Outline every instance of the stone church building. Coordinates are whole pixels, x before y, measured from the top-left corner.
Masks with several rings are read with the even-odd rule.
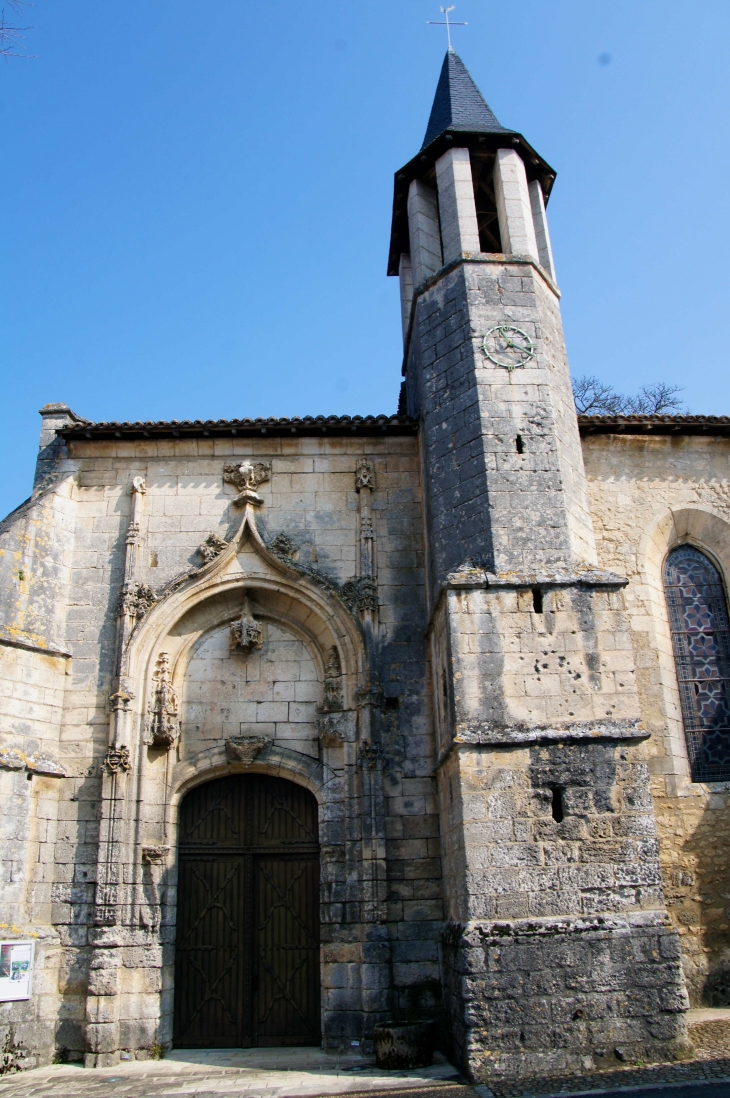
[[[99,1067],[179,1048],[300,1045],[369,1049],[378,1022],[436,1019],[449,1058],[476,1079],[570,1072],[688,1056],[687,1006],[730,1004],[728,841],[730,826],[729,417],[575,417],[546,212],[555,173],[521,134],[498,123],[454,51],[447,52],[422,148],[396,173],[388,273],[401,279],[404,381],[398,415],[91,423],[62,404],[45,405],[33,495],[0,524],[1,1033],[6,1056],[25,1066],[62,1057]],[[12,960],[21,941],[31,962]]]

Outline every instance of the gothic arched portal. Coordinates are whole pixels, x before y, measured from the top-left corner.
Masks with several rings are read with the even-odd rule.
[[[192,789],[183,800],[179,815],[178,894],[175,979],[174,1040],[176,1047],[240,1047],[320,1044],[319,894],[319,853],[317,801],[311,792],[293,782],[263,774],[239,774],[213,780]]]
[[[691,545],[683,544],[671,551],[665,564],[664,581],[684,726],[693,780],[697,782],[730,780],[730,624],[724,587],[720,573],[705,555]]]

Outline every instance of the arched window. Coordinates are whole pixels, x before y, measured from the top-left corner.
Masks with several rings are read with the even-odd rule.
[[[693,781],[730,781],[730,624],[724,587],[719,572],[706,556],[692,546],[683,545],[671,551],[665,565],[664,580],[683,718]]]

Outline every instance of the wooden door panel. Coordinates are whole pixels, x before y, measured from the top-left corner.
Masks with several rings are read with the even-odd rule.
[[[175,1047],[246,1047],[250,1045],[312,1045],[320,1042],[319,913],[319,857],[316,801],[309,791],[288,781],[263,775],[239,775],[216,780],[194,789],[182,803],[179,822],[178,901],[175,988]]]
[[[257,970],[256,1025],[259,1044],[318,1044],[320,1025],[319,996],[319,925],[318,896],[318,862],[313,859],[259,857],[256,862],[256,937],[255,962]]]
[[[178,910],[175,1012],[176,1043],[189,1047],[237,1047],[241,1044],[240,1023],[240,992],[245,980],[245,963],[243,915],[247,909],[245,859],[208,858],[180,861],[178,893],[185,898]]]

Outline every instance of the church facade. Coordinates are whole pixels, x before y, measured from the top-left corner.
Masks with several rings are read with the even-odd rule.
[[[730,641],[726,581],[730,564],[730,420],[726,417],[575,417],[545,209],[555,175],[521,134],[500,126],[453,50],[445,58],[423,147],[396,175],[389,270],[401,283],[404,379],[398,415],[95,424],[61,404],[45,405],[33,496],[0,524],[1,1034],[11,1067],[71,1058],[95,1067],[181,1048],[305,1045],[369,1050],[377,1023],[437,1020],[448,1056],[474,1079],[599,1070],[612,1064],[687,1057],[687,1006],[730,1004],[730,903],[726,894],[730,784]]]

